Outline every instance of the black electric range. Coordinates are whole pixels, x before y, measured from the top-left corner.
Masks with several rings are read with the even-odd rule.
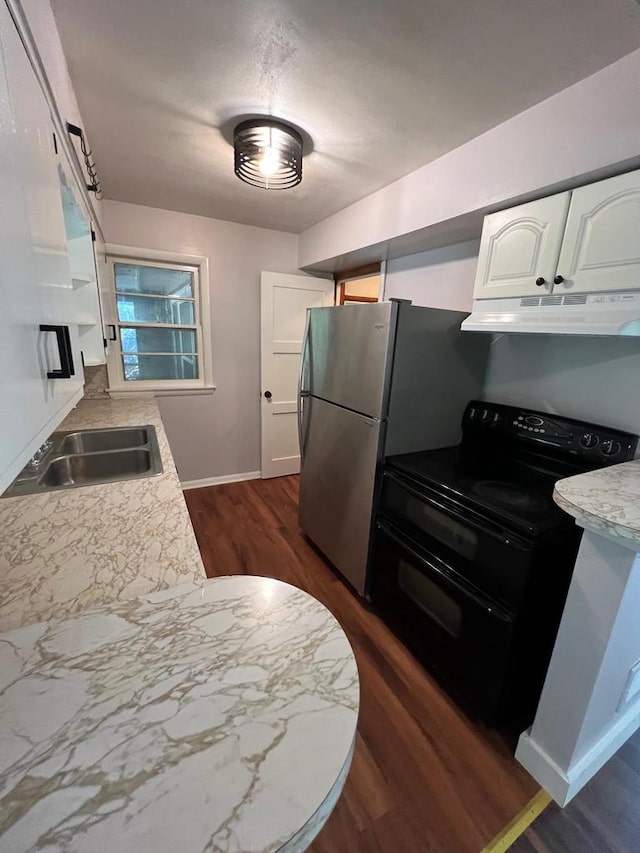
[[[524,535],[536,536],[566,521],[566,515],[552,500],[553,487],[559,476],[529,468],[514,459],[507,459],[499,454],[491,454],[485,449],[478,453],[476,447],[462,446],[406,455],[389,459],[388,468],[434,490],[444,497],[479,515],[484,515],[498,525],[516,530]]]
[[[372,548],[371,593],[372,604],[469,712],[492,723],[526,727],[532,721],[560,620],[580,540],[580,529],[553,501],[553,488],[559,479],[634,458],[638,436],[556,415],[473,400],[467,407],[462,420],[463,436],[460,446],[391,457],[385,461]]]

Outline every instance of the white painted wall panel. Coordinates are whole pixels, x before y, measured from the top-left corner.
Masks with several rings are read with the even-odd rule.
[[[103,219],[107,241],[115,244],[208,256],[211,293],[213,376],[217,389],[212,395],[168,397],[159,398],[161,412],[181,480],[190,481],[258,470],[260,438],[260,356],[259,284],[261,270],[296,272],[297,237],[291,234],[120,202],[105,201]]]
[[[49,0],[19,0],[26,21],[31,32],[59,112],[63,121],[72,123],[86,130],[79,108],[51,6]],[[101,225],[101,203],[92,195],[93,211]]]
[[[484,396],[493,401],[541,409],[640,433],[640,341],[628,338],[588,337],[549,335],[503,334],[494,337],[484,388]],[[418,305],[470,311],[479,244],[476,240],[409,256],[387,262],[385,298],[406,298]]]
[[[387,263],[384,295],[385,299],[396,298],[409,299],[416,305],[454,310],[470,311],[480,242],[473,240],[392,260]]]
[[[393,257],[393,240],[454,220],[477,217],[479,213],[516,203],[528,196],[549,194],[603,172],[611,175],[619,165],[637,164],[639,160],[640,111],[628,108],[636,102],[640,83],[640,49],[525,111],[445,155],[381,189],[311,227],[300,235],[299,267],[331,268],[325,261],[377,245],[377,257]],[[444,229],[440,229],[440,246],[448,242]],[[420,235],[423,247],[428,244],[428,234]],[[352,254],[352,262],[356,266],[357,256]]]
[[[491,352],[483,395],[492,401],[525,406],[640,433],[640,343],[639,339],[623,338],[507,334],[496,336]]]

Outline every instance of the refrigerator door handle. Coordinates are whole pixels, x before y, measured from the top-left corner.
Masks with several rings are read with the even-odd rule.
[[[297,416],[300,459],[302,464],[304,458],[303,435],[303,389],[302,389],[305,367],[306,356],[309,350],[310,322],[310,314],[307,308],[305,328],[303,338],[300,360],[298,383],[297,404]],[[305,397],[309,392],[304,392]]]
[[[298,423],[298,429],[300,453],[300,461],[301,467],[304,461],[305,439],[303,432],[304,416],[304,399],[308,396],[308,392],[303,392],[299,398]]]

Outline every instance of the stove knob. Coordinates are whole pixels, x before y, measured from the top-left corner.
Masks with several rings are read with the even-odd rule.
[[[621,445],[618,441],[612,440],[606,440],[602,442],[601,449],[603,454],[607,456],[614,456],[618,454],[621,450]]]
[[[588,449],[594,448],[598,445],[599,441],[598,435],[593,433],[585,433],[579,438],[579,443],[583,448]]]

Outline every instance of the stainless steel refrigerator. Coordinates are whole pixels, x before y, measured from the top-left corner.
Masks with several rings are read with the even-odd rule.
[[[466,313],[414,306],[408,301],[394,300],[388,302],[309,309],[302,351],[298,397],[298,421],[301,461],[299,517],[302,529],[362,597],[367,594],[367,562],[378,465],[384,456],[455,445],[460,440],[460,421],[466,403],[481,392],[491,336],[460,331]]]

